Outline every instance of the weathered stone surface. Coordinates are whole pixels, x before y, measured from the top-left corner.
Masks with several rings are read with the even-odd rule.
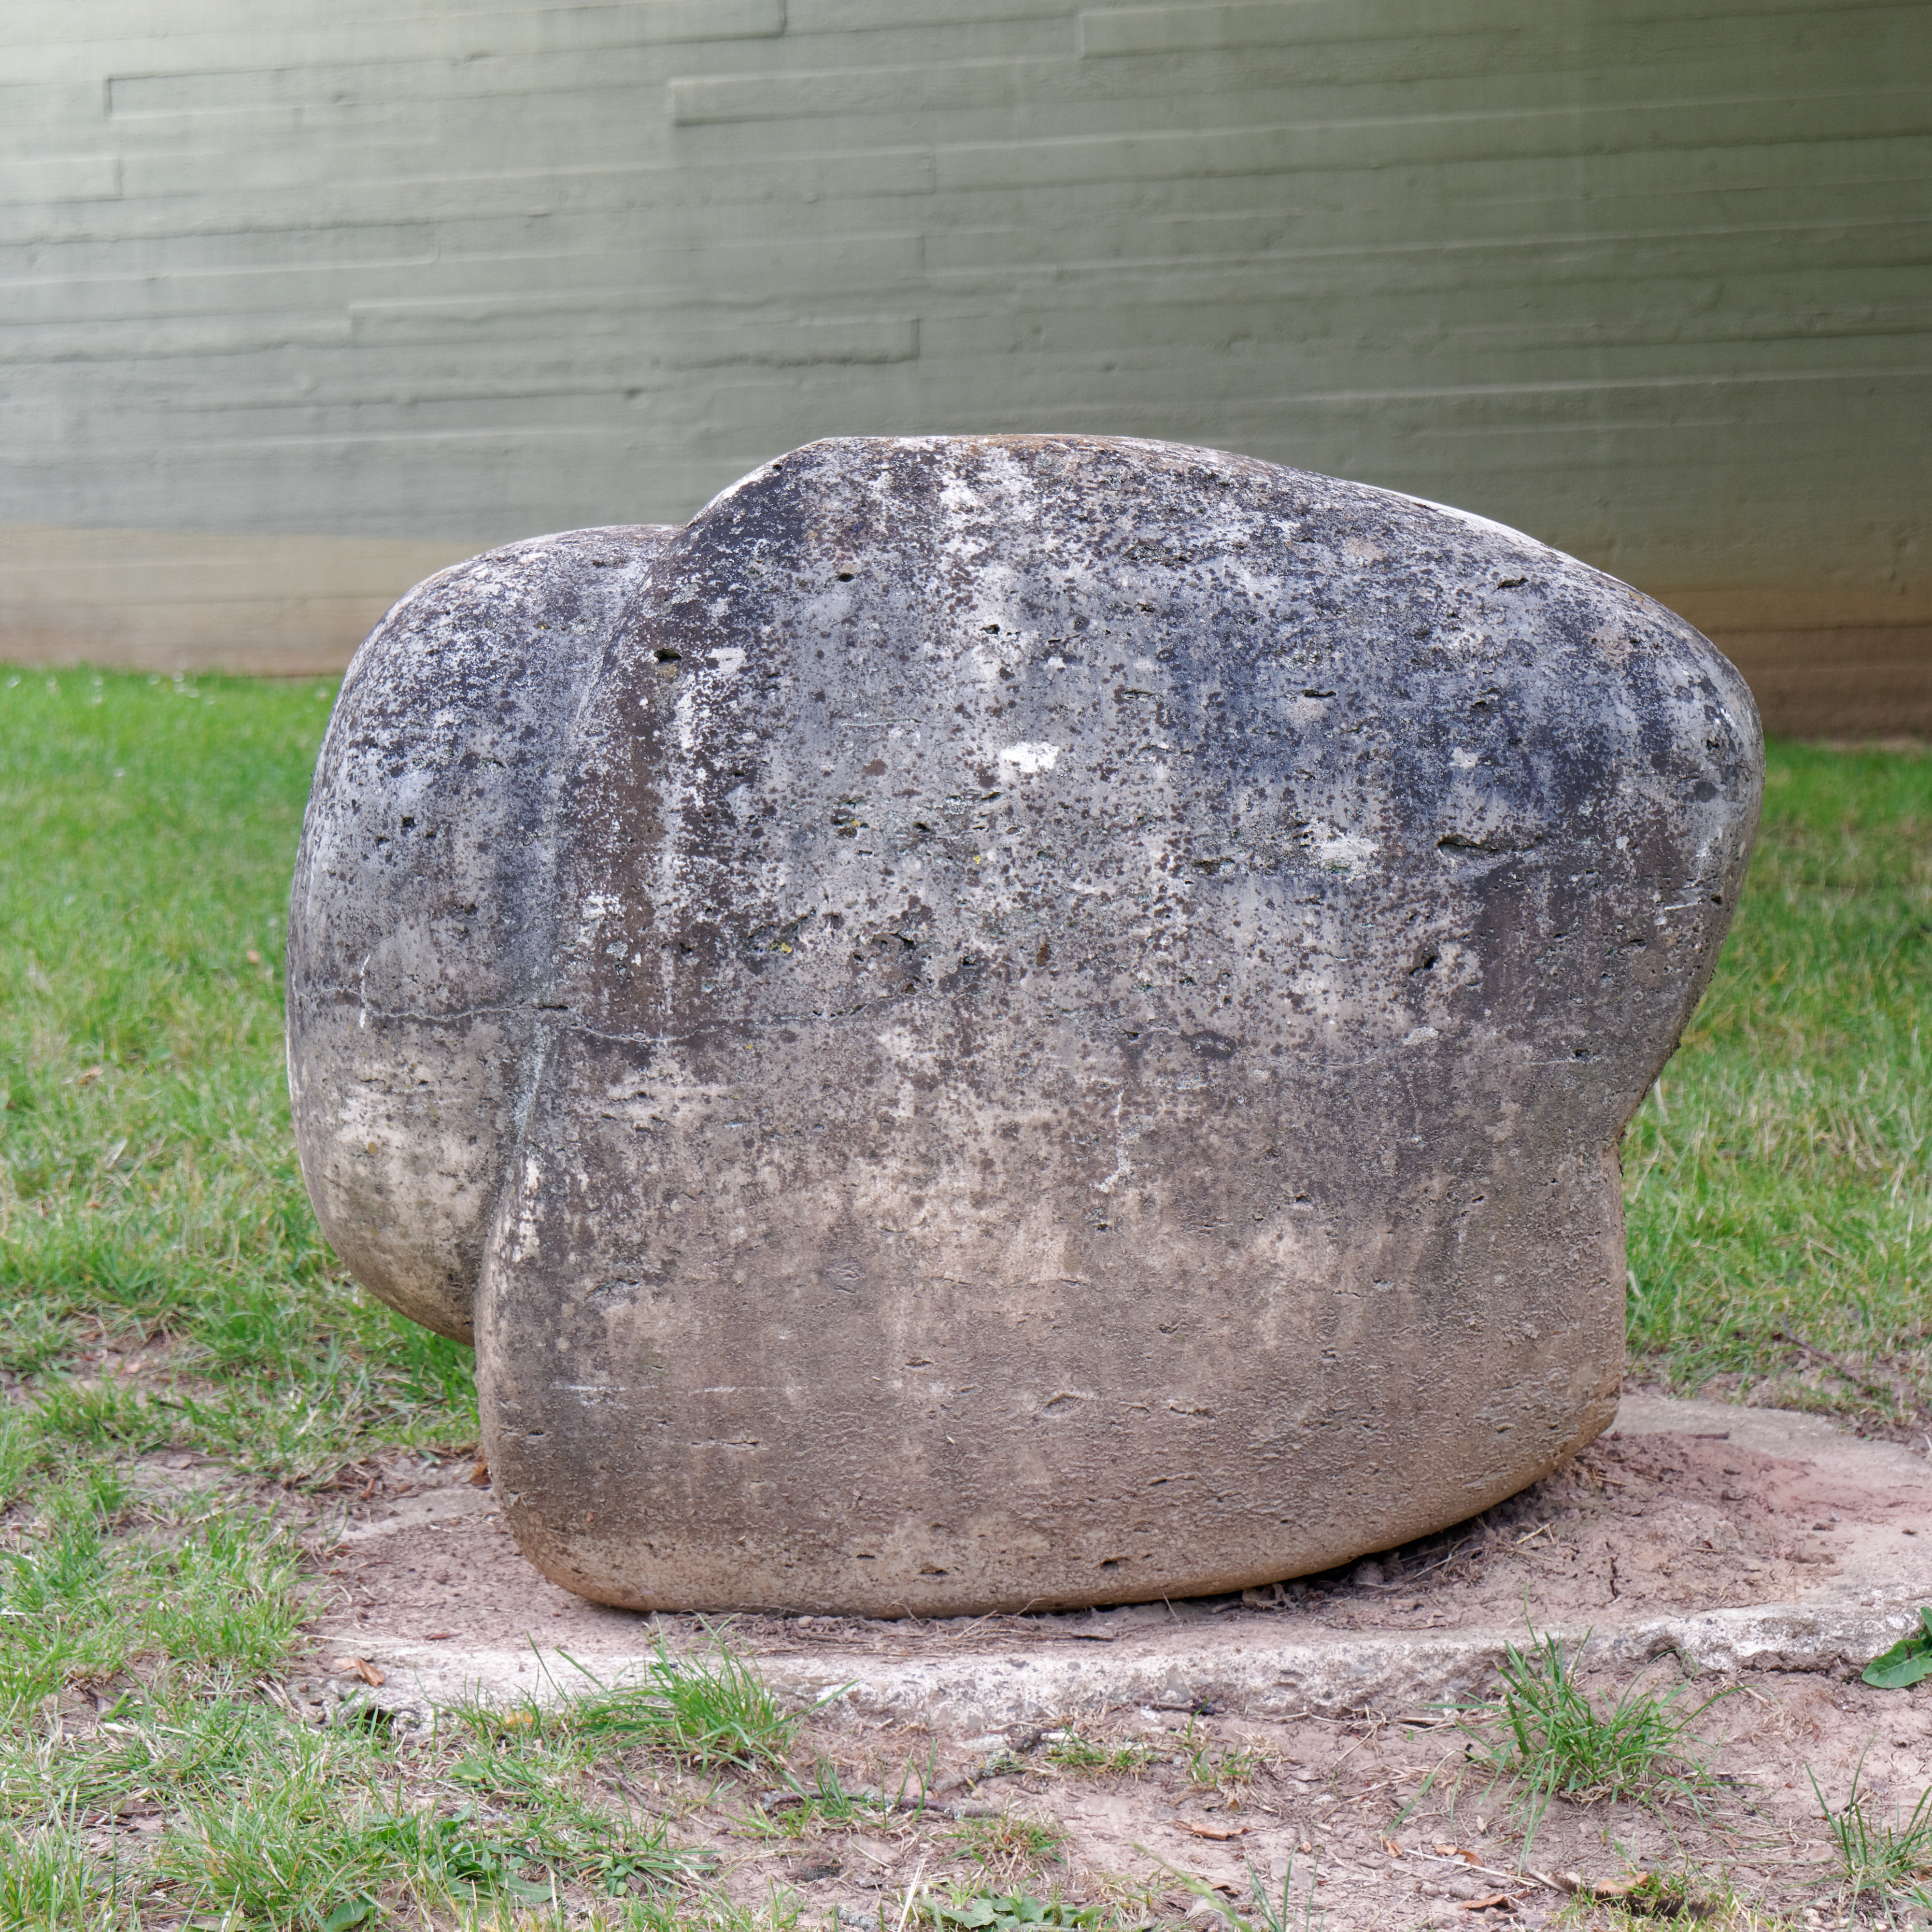
[[[578,705],[646,560],[674,532],[649,526],[580,532],[512,545],[442,572],[416,588],[365,643],[338,698],[306,824],[291,908],[288,1016],[290,1081],[302,1167],[321,1225],[333,1247],[366,1287],[405,1314],[442,1334],[470,1341],[475,1286],[513,1133],[516,1082],[554,974],[555,815]]]
[[[1705,639],[1641,595],[1514,532],[1411,499],[1216,452],[1055,436],[820,442],[754,473],[678,532],[587,532],[493,554],[414,592],[364,647],[326,742],[298,874],[290,957],[292,1081],[304,1163],[331,1238],[375,1292],[456,1334],[472,1285],[488,1450],[519,1545],[559,1582],[619,1604],[940,1613],[1196,1594],[1312,1570],[1456,1520],[1528,1483],[1608,1422],[1621,1372],[1623,1256],[1616,1142],[1708,978],[1750,848],[1762,768],[1756,719],[1742,682]]]

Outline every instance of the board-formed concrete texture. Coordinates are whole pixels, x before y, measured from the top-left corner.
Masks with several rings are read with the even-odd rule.
[[[826,441],[760,468],[681,530],[590,531],[502,550],[432,580],[391,614],[351,670],[326,737],[298,863],[290,951],[290,1074],[303,1165],[329,1238],[376,1293],[478,1347],[487,1456],[518,1545],[551,1578],[608,1604],[929,1615],[1196,1595],[1318,1570],[1466,1517],[1541,1475],[1610,1420],[1622,1369],[1624,1262],[1616,1140],[1708,979],[1749,852],[1762,777],[1758,723],[1743,681],[1703,638],[1639,593],[1510,530],[1436,505],[1222,453],[1160,443],[1048,437]]]
[[[1781,730],[1932,730],[1932,579],[1926,571],[1932,274],[1922,242],[1932,152],[1932,32],[1924,5],[1821,0],[1298,0],[1280,5],[1193,0],[13,0],[0,122],[0,658],[338,670],[382,608],[430,569],[535,530],[684,520],[754,464],[822,435],[1049,429],[1206,442],[1472,506],[1652,591],[1720,642]]]

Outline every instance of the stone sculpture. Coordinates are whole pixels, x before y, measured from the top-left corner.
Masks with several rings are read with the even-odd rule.
[[[1617,1140],[1706,984],[1749,855],[1762,777],[1759,728],[1743,682],[1706,639],[1640,593],[1513,531],[1417,500],[1221,452],[1145,442],[1043,436],[824,441],[760,468],[682,527],[590,530],[510,546],[441,574],[406,597],[362,649],[328,728],[298,862],[290,949],[290,1078],[302,1161],[322,1227],[349,1268],[394,1307],[477,1348],[487,1454],[520,1546],[560,1584],[621,1606],[934,1615],[1222,1592],[1328,1567],[1466,1517],[1534,1480],[1604,1426],[1618,1400],[1624,1276]]]

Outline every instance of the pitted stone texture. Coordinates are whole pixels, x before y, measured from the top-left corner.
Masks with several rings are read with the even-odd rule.
[[[508,546],[439,574],[400,602],[361,648],[339,694],[324,744],[292,897],[288,994],[290,1079],[302,1169],[330,1244],[365,1286],[403,1313],[440,1333],[468,1342],[484,1232],[496,1205],[514,1130],[511,1108],[554,964],[555,811],[577,706],[645,560],[673,531],[646,526],[573,532]]]
[[[488,1453],[520,1546],[558,1582],[622,1605],[934,1614],[1198,1594],[1319,1569],[1466,1517],[1538,1477],[1610,1420],[1622,1365],[1624,1259],[1616,1142],[1708,978],[1749,851],[1762,772],[1757,722],[1742,680],[1705,639],[1641,595],[1512,531],[1411,499],[1211,451],[1065,436],[830,441],[769,465],[641,556],[636,593],[593,648],[518,663],[512,632],[452,614],[446,650],[390,650],[380,748],[352,767],[353,731],[333,728],[311,806],[291,958],[295,1059],[332,1073],[296,1089],[304,1158],[338,1225],[386,1228],[406,1167],[431,1220],[368,1241],[439,1258],[452,1316],[484,1223],[475,1312]],[[424,1003],[398,982],[372,1054],[338,917],[362,933],[406,932]],[[362,1179],[356,1082],[402,1100],[390,1174]],[[489,904],[518,946],[460,952],[427,905]],[[401,820],[406,788],[448,870],[414,875],[374,848]],[[487,782],[466,769],[472,738],[503,761]],[[444,1114],[407,1168],[409,1123]],[[553,586],[590,566],[547,550]]]

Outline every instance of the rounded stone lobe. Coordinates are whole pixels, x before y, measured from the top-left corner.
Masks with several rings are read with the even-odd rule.
[[[331,1239],[374,1291],[451,1333],[472,1288],[488,1450],[521,1546],[568,1588],[620,1604],[934,1615],[1225,1590],[1328,1566],[1460,1519],[1534,1479],[1609,1420],[1622,1369],[1623,1255],[1616,1142],[1709,977],[1755,828],[1762,745],[1744,684],[1704,638],[1641,595],[1514,532],[1418,500],[1214,451],[1052,436],[816,443],[752,475],[677,532],[636,532],[626,596],[595,602],[590,533],[492,556],[488,612],[590,599],[572,649],[536,648],[527,618],[434,620],[480,644],[435,645],[416,592],[358,658],[317,776],[291,934],[291,1055],[304,1164]],[[433,862],[382,854],[406,796],[466,829]]]

